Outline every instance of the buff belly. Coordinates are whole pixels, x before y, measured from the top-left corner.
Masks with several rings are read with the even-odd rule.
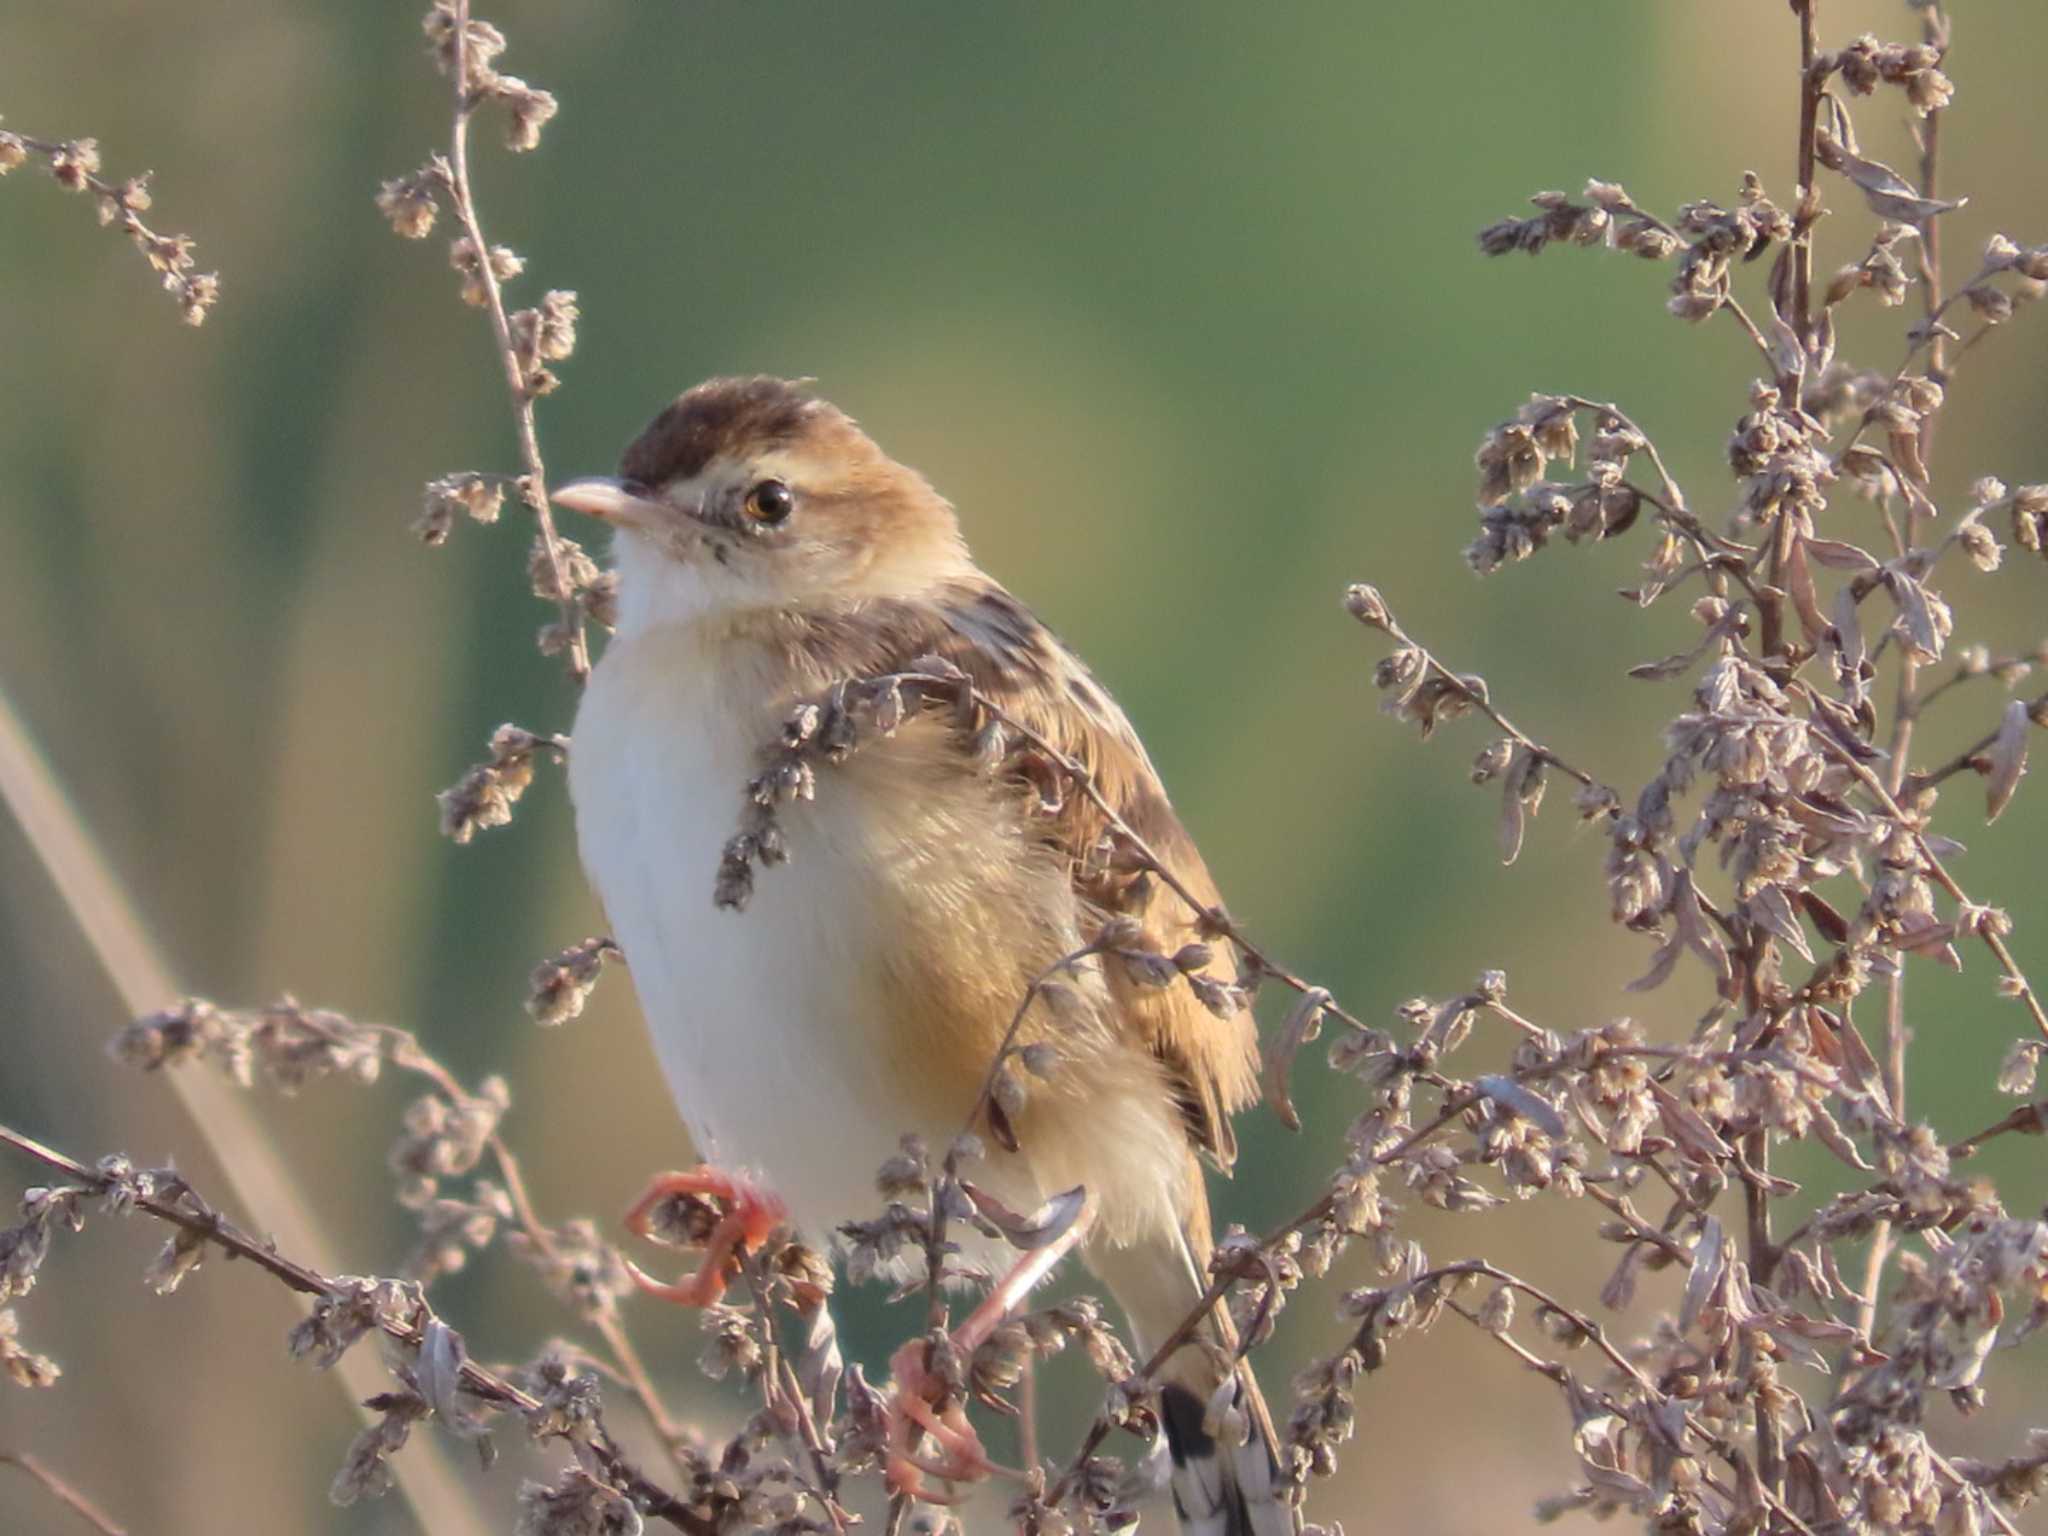
[[[755,897],[745,912],[718,911],[711,898],[722,846],[738,828],[757,748],[726,704],[729,689],[691,648],[650,635],[607,657],[592,679],[574,733],[569,775],[583,859],[620,942],[670,1088],[700,1157],[717,1165],[759,1173],[814,1240],[878,1206],[873,1173],[905,1131],[931,1132],[932,1126],[906,1124],[903,1094],[888,1083],[889,1040],[865,959],[883,942],[889,904],[874,875],[837,851],[851,806],[817,806],[794,864],[760,872]]]
[[[569,773],[583,860],[613,925],[677,1106],[704,1161],[759,1173],[812,1241],[828,1241],[838,1224],[878,1212],[875,1170],[913,1132],[939,1154],[964,1127],[1030,967],[1076,946],[1076,913],[1061,870],[1035,864],[1014,824],[995,811],[985,783],[956,767],[937,727],[904,733],[820,774],[816,801],[783,814],[791,862],[759,871],[745,911],[719,911],[711,898],[721,851],[743,817],[746,784],[778,726],[786,682],[718,665],[677,628],[617,641],[594,673],[575,727]],[[993,1158],[976,1177],[1006,1201],[1026,1206],[1073,1183],[1089,1185],[1113,1241],[1176,1223],[1187,1149],[1149,1059],[1118,1046],[1105,1021],[1061,1025],[1067,1078],[1036,1091],[1026,1118],[1024,1156]]]

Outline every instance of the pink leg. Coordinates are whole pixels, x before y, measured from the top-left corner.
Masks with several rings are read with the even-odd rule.
[[[892,1492],[935,1503],[954,1503],[954,1496],[935,1493],[925,1485],[927,1475],[951,1482],[981,1480],[994,1469],[959,1400],[950,1396],[929,1374],[927,1341],[914,1338],[892,1356],[886,1484]],[[1083,1211],[1066,1229],[1044,1246],[1028,1252],[950,1336],[963,1357],[968,1357],[1085,1236],[1093,1221],[1093,1205],[1084,1198]],[[926,1433],[939,1445],[937,1458],[918,1455],[917,1441]]]
[[[703,1307],[719,1302],[728,1284],[727,1269],[737,1249],[758,1247],[786,1218],[786,1209],[772,1195],[745,1180],[705,1165],[689,1172],[669,1172],[656,1177],[626,1215],[625,1224],[636,1236],[650,1236],[652,1211],[664,1200],[679,1194],[706,1195],[722,1200],[726,1206],[706,1244],[704,1261],[696,1273],[673,1284],[658,1281],[628,1261],[628,1269],[637,1285],[648,1294],[681,1305]]]

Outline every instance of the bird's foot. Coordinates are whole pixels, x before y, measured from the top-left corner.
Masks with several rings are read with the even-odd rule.
[[[636,1236],[654,1236],[653,1214],[664,1201],[680,1196],[703,1197],[707,1211],[704,1232],[691,1234],[705,1250],[703,1262],[694,1274],[673,1283],[659,1281],[628,1261],[627,1266],[634,1281],[645,1293],[681,1305],[703,1307],[718,1303],[727,1288],[731,1266],[739,1249],[759,1247],[787,1218],[786,1208],[770,1193],[745,1179],[704,1165],[692,1171],[663,1173],[654,1179],[626,1215],[625,1224]]]
[[[930,1342],[921,1338],[908,1341],[890,1359],[886,1478],[889,1491],[929,1503],[949,1504],[958,1500],[958,1493],[935,1491],[925,1480],[932,1477],[949,1483],[978,1482],[995,1470],[978,1435],[967,1418],[960,1396],[929,1369]],[[936,1456],[925,1454],[920,1443],[926,1435],[938,1447]]]
[[[934,1493],[924,1484],[927,1476],[951,1482],[974,1482],[1002,1469],[993,1464],[965,1412],[962,1393],[931,1368],[931,1346],[926,1339],[912,1339],[892,1356],[888,1419],[887,1484],[892,1492],[935,1503],[954,1503],[958,1495]],[[1084,1238],[1093,1224],[1094,1208],[1084,1189],[1076,1188],[1042,1208],[1060,1215],[1058,1227],[1043,1226],[1034,1244],[965,1321],[948,1336],[953,1348],[964,1362]],[[939,1455],[931,1458],[921,1453],[920,1441],[925,1435],[935,1442]],[[984,1196],[970,1190],[980,1204]]]

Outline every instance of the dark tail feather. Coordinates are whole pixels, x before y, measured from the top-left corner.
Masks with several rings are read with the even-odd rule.
[[[1238,1340],[1226,1308],[1213,1306],[1200,1336],[1178,1349],[1160,1370],[1162,1431],[1170,1461],[1170,1482],[1182,1536],[1296,1536],[1302,1526],[1296,1509],[1283,1498],[1278,1446],[1272,1418],[1247,1362],[1237,1361]],[[1186,1168],[1189,1192],[1183,1230],[1122,1246],[1100,1241],[1088,1249],[1087,1264],[1109,1285],[1129,1319],[1141,1357],[1179,1328],[1206,1291],[1204,1260],[1210,1250],[1210,1225],[1200,1168],[1191,1153]],[[1227,1374],[1229,1394],[1220,1391]]]
[[[1206,1424],[1208,1404],[1186,1385],[1171,1382],[1161,1389],[1161,1419],[1171,1461],[1171,1491],[1183,1536],[1294,1536],[1300,1528],[1293,1508],[1280,1497],[1277,1451],[1263,1403],[1251,1399],[1241,1370],[1232,1380],[1236,1399],[1231,1417],[1245,1423],[1249,1432],[1242,1445],[1233,1444],[1230,1433],[1219,1439]]]

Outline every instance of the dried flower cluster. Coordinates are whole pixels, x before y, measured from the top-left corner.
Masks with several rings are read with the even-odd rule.
[[[99,146],[93,137],[51,142],[0,128],[0,176],[38,159],[61,188],[92,196],[101,225],[116,225],[129,237],[178,306],[185,323],[198,327],[219,298],[220,280],[217,273],[197,273],[193,237],[184,234],[164,235],[149,228],[139,216],[153,205],[148,172],[117,183],[102,179]]]
[[[531,977],[527,1009],[540,1025],[555,1026],[572,1020],[581,1014],[606,962],[621,957],[618,945],[609,938],[600,936],[579,941],[536,967]]]
[[[1804,62],[1797,194],[1781,206],[1749,175],[1734,210],[1696,202],[1659,227],[1608,183],[1481,234],[1487,251],[1534,250],[1552,242],[1631,244],[1664,227],[1678,238],[1671,311],[1693,321],[1728,312],[1764,368],[1726,441],[1734,510],[1718,530],[1697,518],[1648,435],[1615,406],[1568,395],[1537,395],[1478,448],[1480,528],[1467,559],[1485,575],[1564,540],[1591,543],[1649,528],[1638,605],[1695,585],[1693,642],[1630,673],[1684,691],[1661,722],[1664,762],[1627,797],[1568,765],[1493,708],[1482,680],[1453,673],[1406,634],[1377,590],[1355,587],[1346,606],[1393,647],[1376,674],[1388,710],[1427,733],[1449,715],[1482,712],[1500,733],[1477,756],[1472,779],[1504,784],[1502,856],[1512,858],[1550,769],[1579,780],[1578,810],[1604,827],[1610,916],[1651,946],[1634,991],[1688,985],[1704,999],[1691,1037],[1665,1045],[1628,1020],[1562,1035],[1518,1016],[1492,979],[1461,999],[1404,1010],[1406,1028],[1338,1041],[1332,1064],[1364,1077],[1374,1098],[1350,1136],[1368,1210],[1353,1229],[1385,1230],[1384,1168],[1428,1204],[1464,1211],[1548,1189],[1596,1202],[1617,1257],[1599,1302],[1618,1309],[1664,1271],[1669,1307],[1640,1338],[1612,1339],[1592,1317],[1479,1260],[1434,1266],[1414,1244],[1381,1240],[1389,1282],[1346,1298],[1360,1329],[1350,1349],[1307,1372],[1292,1432],[1318,1467],[1351,1429],[1358,1381],[1395,1337],[1456,1311],[1561,1386],[1582,1481],[1546,1510],[1628,1511],[1657,1531],[2015,1531],[2011,1512],[2048,1484],[2038,1442],[1996,1466],[1947,1458],[1929,1436],[1932,1398],[1977,1407],[1989,1354],[2048,1323],[2048,1221],[2008,1209],[1959,1164],[1995,1135],[2041,1130],[2044,1105],[2034,1102],[1953,1143],[1907,1110],[1908,986],[1917,963],[1957,967],[1979,946],[2022,1030],[1998,1075],[1999,1091],[2031,1095],[2048,1017],[2006,942],[2012,919],[1967,894],[1951,869],[1961,845],[1935,828],[1944,786],[1974,772],[1992,819],[2012,800],[2048,696],[2009,698],[1974,745],[1927,767],[1914,761],[1937,699],[1969,697],[1986,677],[2017,690],[2038,658],[1956,647],[1958,598],[1936,582],[1945,564],[1998,572],[2005,536],[2038,549],[2043,491],[1982,479],[1946,513],[1928,463],[1961,357],[2040,289],[2040,253],[1995,236],[1968,281],[1943,286],[1938,219],[1959,204],[1932,193],[1949,24],[1937,6],[1923,6],[1924,40],[1820,51],[1812,0],[1796,0]],[[1890,372],[1854,368],[1837,357],[1835,310],[1861,293],[1902,304],[1917,279],[1925,310]],[[1859,153],[1848,99],[1894,86],[1925,125],[1917,182]],[[1823,285],[1812,275],[1825,172],[1837,173],[1879,220],[1866,256]],[[1775,1148],[1800,1140],[1832,1153],[1852,1189],[1816,1206],[1770,1167]],[[1506,1025],[1508,1071],[1456,1076],[1442,1060],[1475,1023]],[[1758,324],[1735,291],[1739,267],[1768,253]],[[1571,1370],[1545,1346],[1596,1346],[1592,1369]],[[1534,1337],[1515,1324],[1516,1299],[1535,1303]],[[1966,336],[1943,322],[1965,306],[1978,321]]]
[[[483,523],[497,521],[504,487],[511,484],[534,517],[537,535],[531,563],[533,592],[556,609],[557,618],[541,630],[537,641],[544,654],[567,656],[571,674],[579,683],[589,672],[586,624],[611,625],[615,586],[578,544],[555,528],[534,416],[534,401],[560,386],[551,364],[565,361],[574,351],[579,310],[575,292],[549,289],[536,306],[508,312],[502,287],[524,272],[525,261],[515,250],[486,240],[470,185],[467,132],[475,114],[488,107],[503,111],[507,147],[521,153],[538,148],[542,128],[559,111],[555,96],[495,68],[508,43],[497,27],[471,17],[468,0],[437,0],[422,22],[433,60],[455,89],[453,126],[448,153],[434,153],[416,170],[382,183],[375,205],[402,239],[427,238],[444,208],[459,228],[448,249],[464,302],[487,311],[514,409],[522,464],[520,474],[457,474],[429,482],[415,531],[429,546],[444,543],[459,513]]]
[[[1492,575],[1555,544],[1647,543],[1631,602],[1690,601],[1681,649],[1632,667],[1662,760],[1625,793],[1540,740],[1406,630],[1378,588],[1352,586],[1344,607],[1387,647],[1373,672],[1387,711],[1427,737],[1461,719],[1486,725],[1469,777],[1500,792],[1499,855],[1512,862],[1560,774],[1601,852],[1602,904],[1642,964],[1633,991],[1687,997],[1694,1028],[1675,1039],[1629,1017],[1554,1028],[1521,1012],[1499,970],[1370,1024],[1199,900],[1103,799],[1087,771],[936,656],[884,677],[850,678],[794,711],[764,754],[715,880],[720,905],[743,907],[759,870],[786,859],[778,808],[832,791],[832,770],[921,711],[947,720],[987,767],[1050,815],[1079,795],[1103,815],[1102,864],[1192,908],[1204,938],[1170,955],[1150,951],[1136,922],[1113,920],[1027,987],[972,1113],[943,1154],[910,1137],[877,1173],[877,1208],[851,1213],[836,1235],[848,1282],[888,1281],[915,1310],[883,1388],[840,1357],[828,1258],[781,1233],[730,1256],[727,1297],[704,1311],[701,1368],[759,1404],[717,1445],[672,1423],[626,1331],[634,1271],[590,1219],[541,1220],[503,1134],[510,1096],[495,1078],[467,1088],[402,1031],[283,1001],[252,1011],[192,1001],[130,1024],[113,1052],[145,1069],[199,1063],[291,1091],[324,1079],[374,1083],[388,1067],[420,1082],[387,1159],[418,1239],[391,1275],[319,1276],[248,1237],[169,1171],[80,1164],[1,1127],[0,1140],[60,1173],[0,1236],[0,1304],[27,1294],[55,1240],[94,1211],[144,1213],[173,1229],[148,1278],[170,1290],[213,1248],[240,1256],[313,1299],[290,1353],[327,1367],[372,1334],[385,1340],[393,1379],[333,1480],[339,1503],[379,1494],[415,1427],[434,1423],[488,1455],[508,1427],[567,1449],[568,1461],[520,1490],[520,1532],[845,1532],[854,1487],[888,1485],[919,1444],[897,1407],[914,1392],[941,1447],[979,1410],[1028,1417],[1025,1372],[1071,1348],[1097,1377],[1102,1403],[1077,1447],[1042,1456],[1031,1432],[1007,1517],[1026,1536],[1125,1530],[1152,1487],[1159,1368],[1222,1305],[1248,1355],[1354,1251],[1373,1281],[1322,1298],[1342,1332],[1294,1381],[1281,1479],[1302,1507],[1373,1405],[1370,1377],[1393,1347],[1452,1315],[1558,1387],[1573,1481],[1538,1513],[1625,1514],[1655,1532],[1726,1536],[2007,1533],[2048,1486],[2048,1433],[1991,1462],[1945,1453],[1933,1406],[1980,1407],[1988,1361],[2048,1322],[2048,1226],[1964,1166],[1990,1140],[2048,1131],[2037,1083],[2048,1013],[2007,942],[2014,920],[1958,883],[1959,844],[1936,824],[1945,789],[1973,774],[1995,819],[2018,791],[2048,695],[2024,691],[2048,647],[2008,656],[1959,640],[1962,583],[2043,578],[2005,548],[2048,554],[2048,488],[1983,478],[1951,499],[1928,467],[1961,358],[2048,283],[2048,250],[1996,236],[1965,283],[1943,284],[1936,127],[1952,100],[1946,15],[1921,2],[1922,40],[1820,49],[1816,0],[1793,0],[1801,62],[1797,182],[1781,202],[1747,174],[1732,207],[1694,201],[1665,222],[1604,181],[1481,233],[1488,252],[1604,244],[1675,264],[1666,308],[1691,322],[1726,314],[1760,369],[1724,432],[1728,516],[1702,520],[1649,434],[1613,402],[1537,394],[1480,443],[1473,571]],[[1025,1021],[1060,1016],[1077,973],[1103,965],[1234,1015],[1270,986],[1290,996],[1265,1052],[1265,1100],[1290,1125],[1298,1058],[1318,1039],[1356,1102],[1340,1165],[1267,1232],[1222,1234],[1201,1306],[1141,1361],[1091,1300],[1019,1312],[965,1346],[948,1329],[948,1287],[986,1282],[951,1233],[1043,1249],[1075,1231],[1080,1199],[1015,1213],[976,1188],[972,1170],[1060,1057]],[[610,592],[592,562],[550,525],[531,409],[575,339],[572,294],[508,315],[499,294],[520,260],[482,238],[463,165],[469,115],[496,103],[514,148],[531,148],[554,99],[494,70],[505,40],[458,1],[436,5],[426,31],[457,96],[451,153],[384,187],[378,205],[411,238],[451,211],[464,293],[491,313],[522,436],[520,475],[454,474],[428,487],[422,537],[497,518],[508,483],[541,519],[530,577],[560,616],[544,643],[583,670],[582,620],[604,617]],[[1908,995],[1916,969],[1986,960],[2016,1026],[1994,1086],[2020,1103],[1952,1140],[1908,1109]],[[1613,1255],[1596,1300],[1581,1304],[1481,1256],[1438,1261],[1402,1226],[1404,1203],[1461,1215],[1551,1196],[1576,1202]],[[431,1304],[433,1285],[505,1237],[598,1343],[551,1346],[514,1373],[486,1371]],[[539,759],[568,742],[508,726],[441,806],[450,837],[505,823]],[[1919,291],[1923,309],[1888,372],[1837,359],[1836,310],[1861,298],[1898,307]],[[527,1007],[543,1025],[575,1018],[617,946],[590,937],[535,969]],[[1882,90],[1922,123],[1916,179],[1861,154],[1849,103]],[[1814,243],[1828,193],[1852,188],[1876,222],[1860,258],[1817,281]],[[629,1464],[605,1424],[609,1383],[622,1382],[668,1451],[658,1477]],[[647,1213],[656,1240],[704,1247],[729,1213],[717,1198],[688,1194]],[[1998,685],[2009,695],[1955,753],[1928,758],[1933,706],[1979,699]],[[1779,1171],[1793,1142],[1834,1160],[1842,1193],[1815,1199]],[[0,1367],[27,1385],[57,1377],[0,1307]],[[1651,1320],[1620,1334],[1600,1314],[1641,1303]],[[900,1494],[886,1529],[917,1528]],[[1228,945],[1241,983],[1210,974]],[[1216,1403],[1214,1434],[1242,1432]]]
[[[536,763],[543,755],[562,763],[568,748],[568,738],[558,735],[544,737],[508,723],[499,727],[490,737],[490,758],[471,767],[457,783],[438,795],[441,833],[461,845],[470,841],[478,830],[507,825],[512,820],[513,807],[531,783]]]

